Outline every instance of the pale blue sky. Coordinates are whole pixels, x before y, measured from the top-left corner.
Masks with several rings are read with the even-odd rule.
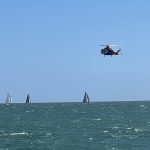
[[[59,0],[9,0],[5,1],[0,1],[0,102],[4,102],[8,92],[13,96],[14,102],[24,102],[27,94],[30,93],[33,102],[43,102],[82,101],[85,89],[92,101],[141,100],[150,100],[150,95],[149,91],[150,87],[150,47],[149,43],[150,37],[150,1],[146,0],[138,0],[134,1],[128,0],[124,1],[116,0]],[[123,56],[104,57],[99,53],[100,49],[99,44],[121,44]]]

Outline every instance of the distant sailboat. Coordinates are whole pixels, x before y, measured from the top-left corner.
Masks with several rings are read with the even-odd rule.
[[[26,100],[26,104],[30,104],[31,103],[31,99],[28,93]]]
[[[12,98],[8,93],[6,99],[5,104],[8,105],[12,103]]]
[[[87,93],[85,92],[83,100],[83,103],[90,103],[89,97]]]

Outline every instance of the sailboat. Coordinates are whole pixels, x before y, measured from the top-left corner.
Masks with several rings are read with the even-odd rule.
[[[26,104],[30,104],[31,103],[31,99],[28,93],[26,100]]]
[[[83,100],[83,103],[90,103],[89,97],[87,93],[85,92]]]
[[[12,98],[8,93],[6,99],[5,103],[6,105],[10,105],[12,102]]]

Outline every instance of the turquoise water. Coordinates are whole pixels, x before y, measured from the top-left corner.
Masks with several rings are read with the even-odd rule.
[[[26,105],[27,104],[12,104],[8,106],[1,104],[0,107],[0,150],[150,150],[150,102],[100,102],[98,103],[85,104],[79,103],[46,103]]]

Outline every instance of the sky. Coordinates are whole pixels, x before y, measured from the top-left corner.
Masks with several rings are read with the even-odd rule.
[[[124,1],[116,0],[75,0],[23,0],[8,0],[6,1],[0,1],[0,103],[4,103],[8,92],[13,97],[13,101],[17,103],[24,103],[27,95],[29,93],[33,102],[82,102],[85,90],[89,95],[91,101],[123,101],[150,100],[150,72],[149,68],[150,60],[150,46],[149,42],[150,38],[150,1],[146,0],[138,0],[134,1],[128,0]],[[119,44],[122,49],[122,56],[109,56],[105,57],[100,54],[101,44]]]

